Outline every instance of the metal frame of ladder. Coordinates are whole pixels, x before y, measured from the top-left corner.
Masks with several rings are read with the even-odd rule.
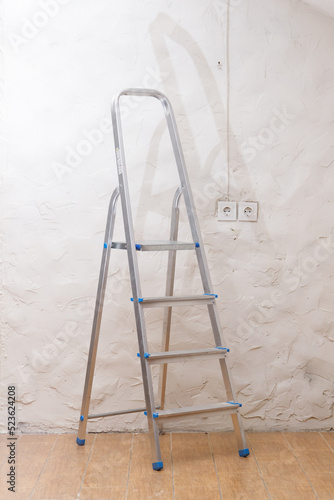
[[[148,89],[126,89],[114,97],[112,105],[112,118],[119,187],[113,192],[109,207],[92,331],[77,440],[77,445],[84,445],[87,421],[91,419],[144,411],[147,416],[151,448],[153,470],[161,470],[163,466],[160,447],[158,422],[175,417],[219,411],[231,415],[240,456],[245,458],[249,454],[239,412],[240,404],[236,402],[230,371],[226,357],[228,349],[223,347],[221,329],[216,303],[216,296],[213,291],[207,262],[201,237],[183,154],[172,107],[166,96],[159,91]],[[177,190],[173,201],[171,221],[170,240],[163,242],[135,242],[122,133],[119,101],[121,97],[130,95],[152,97],[159,100],[163,107],[178,171],[181,185]],[[89,409],[102,314],[111,249],[123,249],[127,251],[129,266],[137,333],[146,407],[120,411],[90,415]],[[211,405],[174,409],[165,409],[165,402],[167,371],[167,363],[217,358],[219,361],[228,401]],[[215,347],[193,350],[169,351],[172,307],[179,305],[196,305],[207,304],[214,339]],[[142,297],[136,251],[169,251],[165,297]],[[178,297],[173,295],[176,258],[176,250],[192,250],[196,252],[197,259],[203,286],[203,295]],[[144,316],[145,307],[164,307],[162,351],[157,353],[149,353]],[[179,202],[183,194],[192,235],[193,243],[178,242]],[[125,242],[113,242],[113,235],[116,213],[116,207],[119,196],[121,200],[125,235]],[[159,390],[160,398],[160,405],[155,404],[151,370],[151,364],[160,364]]]

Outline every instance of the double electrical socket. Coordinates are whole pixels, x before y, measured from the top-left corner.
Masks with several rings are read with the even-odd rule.
[[[235,220],[244,221],[257,221],[258,215],[258,202],[236,202],[218,201],[218,220],[223,221],[237,221]]]

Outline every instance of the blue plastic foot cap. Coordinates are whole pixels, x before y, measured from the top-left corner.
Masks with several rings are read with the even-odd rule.
[[[85,444],[85,439],[79,439],[77,436],[76,443],[80,446],[86,445]]]
[[[160,471],[163,467],[163,462],[161,461],[162,462],[158,462],[152,463],[153,470]]]
[[[107,243],[104,243],[104,248],[107,248],[108,247]]]
[[[80,421],[84,421],[84,417],[82,414],[80,417]]]
[[[240,450],[239,451],[239,456],[242,457],[247,457],[249,454],[250,453],[248,448]]]

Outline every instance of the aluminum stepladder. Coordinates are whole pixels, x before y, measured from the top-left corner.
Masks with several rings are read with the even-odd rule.
[[[119,187],[112,194],[108,213],[92,331],[77,440],[77,445],[84,445],[87,421],[91,419],[144,411],[147,416],[153,465],[153,470],[161,470],[163,466],[160,447],[158,422],[180,416],[218,412],[231,415],[240,457],[245,457],[249,454],[239,412],[240,404],[236,402],[230,371],[226,357],[229,350],[223,347],[221,329],[216,302],[217,297],[213,291],[207,262],[201,237],[182,150],[172,107],[166,96],[159,91],[148,89],[126,89],[114,97],[112,105],[112,118]],[[146,96],[158,99],[163,107],[180,180],[180,185],[174,197],[172,208],[170,239],[166,241],[140,242],[135,241],[126,168],[119,103],[122,96]],[[139,350],[146,407],[120,411],[90,415],[89,409],[98,343],[111,249],[123,249],[127,251],[129,266]],[[209,405],[172,409],[165,409],[165,399],[168,362],[194,361],[215,358],[219,361],[228,401]],[[172,306],[207,304],[215,347],[193,350],[169,351]],[[165,297],[142,297],[136,251],[169,251]],[[203,295],[186,296],[178,297],[173,295],[176,258],[176,250],[191,250],[196,252],[197,259],[203,287]],[[144,316],[145,307],[164,307],[162,352],[149,353]],[[193,242],[189,243],[178,242],[179,201],[183,195],[189,221]],[[121,200],[125,237],[125,242],[113,242],[113,236],[118,196]],[[151,364],[160,364],[159,392],[160,404],[156,405],[154,395],[151,368]]]

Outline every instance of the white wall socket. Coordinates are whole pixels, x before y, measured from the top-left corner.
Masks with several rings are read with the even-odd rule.
[[[237,219],[237,202],[218,201],[218,220],[223,221],[221,220],[228,221],[226,220],[232,221],[236,221]]]
[[[258,217],[258,203],[256,202],[249,202],[245,201],[247,202],[239,202],[238,207],[238,220],[241,221],[257,221]]]

